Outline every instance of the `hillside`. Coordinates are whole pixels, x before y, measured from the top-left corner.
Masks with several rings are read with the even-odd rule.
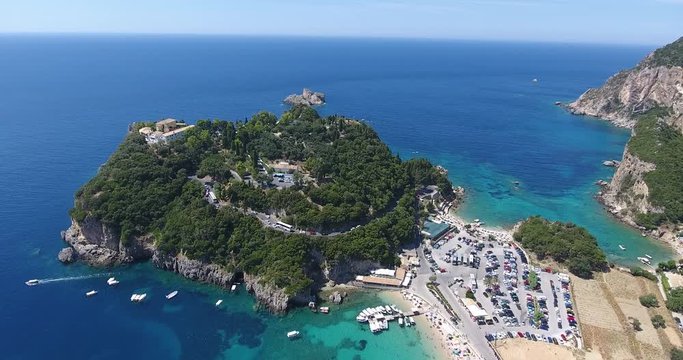
[[[344,278],[349,267],[363,272],[363,267],[394,264],[399,246],[416,238],[419,209],[415,191],[427,186],[438,186],[445,198],[452,196],[451,184],[445,176],[424,159],[400,161],[369,126],[361,122],[339,116],[321,117],[310,107],[295,107],[278,118],[268,113],[259,113],[246,122],[198,121],[181,139],[151,144],[143,134],[145,124],[136,124],[117,150],[95,176],[77,192],[74,207],[71,211],[72,225],[64,237],[81,259],[93,265],[108,266],[152,258],[155,265],[191,278],[225,286],[243,280],[260,301],[275,311],[284,311],[291,302],[306,302],[315,297],[317,289],[332,273]],[[270,226],[271,220],[292,223],[292,230]],[[207,195],[210,189],[218,198],[213,202]],[[278,173],[287,169],[291,174]]]
[[[588,90],[577,100],[566,106],[573,114],[593,116],[607,120],[618,126],[632,129],[632,136],[625,149],[622,160],[614,176],[598,195],[600,199],[614,215],[629,224],[644,230],[652,230],[651,235],[673,241],[678,237],[683,219],[683,189],[680,185],[683,179],[683,48],[683,38],[654,51],[632,69],[620,72],[608,79],[602,87]]]

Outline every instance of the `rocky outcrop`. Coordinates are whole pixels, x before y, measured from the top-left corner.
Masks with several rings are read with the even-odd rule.
[[[361,274],[366,274],[373,270],[381,267],[380,263],[367,260],[344,259],[335,261],[325,262],[324,274],[327,279],[335,282],[336,283],[346,283],[355,279],[356,275]]]
[[[683,132],[683,51],[683,37],[675,42],[653,52],[632,69],[620,72],[608,79],[601,88],[589,89],[576,100],[565,107],[574,114],[592,116],[607,120],[617,126],[634,129],[640,115],[656,107],[669,108],[669,114],[660,120]],[[635,221],[637,213],[655,213],[663,211],[650,204],[648,184],[643,180],[645,174],[656,169],[656,165],[643,161],[629,151],[628,146],[624,151],[622,161],[606,161],[604,165],[618,167],[610,183],[599,182],[603,190],[598,193],[599,199],[611,213],[626,223],[638,227]],[[667,238],[672,236],[666,224],[654,233],[659,237]]]
[[[246,289],[255,296],[257,300],[271,311],[278,313],[285,312],[293,298],[286,294],[284,289],[273,286],[262,281],[261,277],[244,274],[244,278]]]
[[[631,154],[626,149],[623,159],[610,183],[604,183],[603,190],[599,196],[599,198],[608,208],[611,213],[630,225],[637,226],[635,222],[636,213],[653,212],[660,211],[652,206],[647,201],[649,193],[648,187],[643,178],[644,174],[655,169],[655,165],[643,161]]]
[[[301,95],[297,94],[293,94],[288,96],[284,99],[284,103],[295,106],[298,105],[310,106],[321,105],[325,103],[325,94],[320,92],[314,92],[309,89],[304,88]]]
[[[340,304],[344,301],[343,300],[347,295],[347,293],[345,292],[334,291],[328,298],[329,301],[335,304]]]
[[[67,242],[77,255],[77,257],[92,266],[101,267],[105,267],[148,259],[152,256],[153,250],[153,240],[151,236],[131,237],[127,245],[123,244],[118,233],[113,229],[95,218],[89,216],[79,223],[72,219],[71,227],[62,233],[63,240]]]
[[[61,250],[58,254],[58,260],[63,263],[65,264],[69,264],[75,262],[77,259],[77,255],[73,248],[71,247],[66,247]]]
[[[567,105],[567,109],[574,114],[592,116],[607,120],[620,127],[633,128],[635,124],[637,115],[641,114],[657,106],[671,107],[676,115],[683,113],[683,67],[667,67],[661,66],[653,68],[646,67],[647,58],[642,65],[630,70],[621,72],[609,78],[602,87],[588,90],[577,100]]]
[[[175,256],[163,253],[159,251],[155,251],[152,257],[153,264],[158,268],[165,270],[174,272],[187,278],[193,280],[217,285],[228,289],[236,280],[236,273],[228,271],[218,265],[204,262],[187,258],[184,254],[179,254]]]

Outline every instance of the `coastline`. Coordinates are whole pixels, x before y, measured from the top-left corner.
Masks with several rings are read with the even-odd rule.
[[[423,338],[424,345],[440,359],[452,359],[454,358],[443,343],[445,343],[445,339],[438,329],[432,326],[424,316],[420,315],[415,317],[416,327],[425,335]],[[405,311],[410,310],[414,305],[402,295],[400,290],[382,290],[379,295],[384,300],[391,304],[396,304],[401,309]]]

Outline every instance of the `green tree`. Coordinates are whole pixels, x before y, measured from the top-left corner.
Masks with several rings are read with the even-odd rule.
[[[654,315],[651,319],[653,325],[655,329],[664,328],[666,328],[666,326],[664,318],[663,319],[662,315],[656,314],[658,315]]]

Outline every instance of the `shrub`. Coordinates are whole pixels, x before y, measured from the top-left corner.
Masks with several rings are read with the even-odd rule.
[[[673,360],[683,360],[683,350],[682,350],[678,348],[672,348],[671,351],[671,355],[670,359]]]
[[[637,319],[636,318],[632,318],[632,326],[635,331],[642,331],[641,322]]]
[[[654,316],[651,319],[653,325],[655,329],[662,328],[662,329],[667,327],[666,326],[664,318],[660,315],[659,314]]]
[[[641,305],[649,308],[653,307],[657,307],[659,306],[658,301],[655,295],[651,294],[647,294],[639,297],[639,302],[640,300]]]
[[[657,282],[657,277],[653,274],[639,267],[632,267],[630,270],[631,274],[634,276],[644,277],[655,282]]]

